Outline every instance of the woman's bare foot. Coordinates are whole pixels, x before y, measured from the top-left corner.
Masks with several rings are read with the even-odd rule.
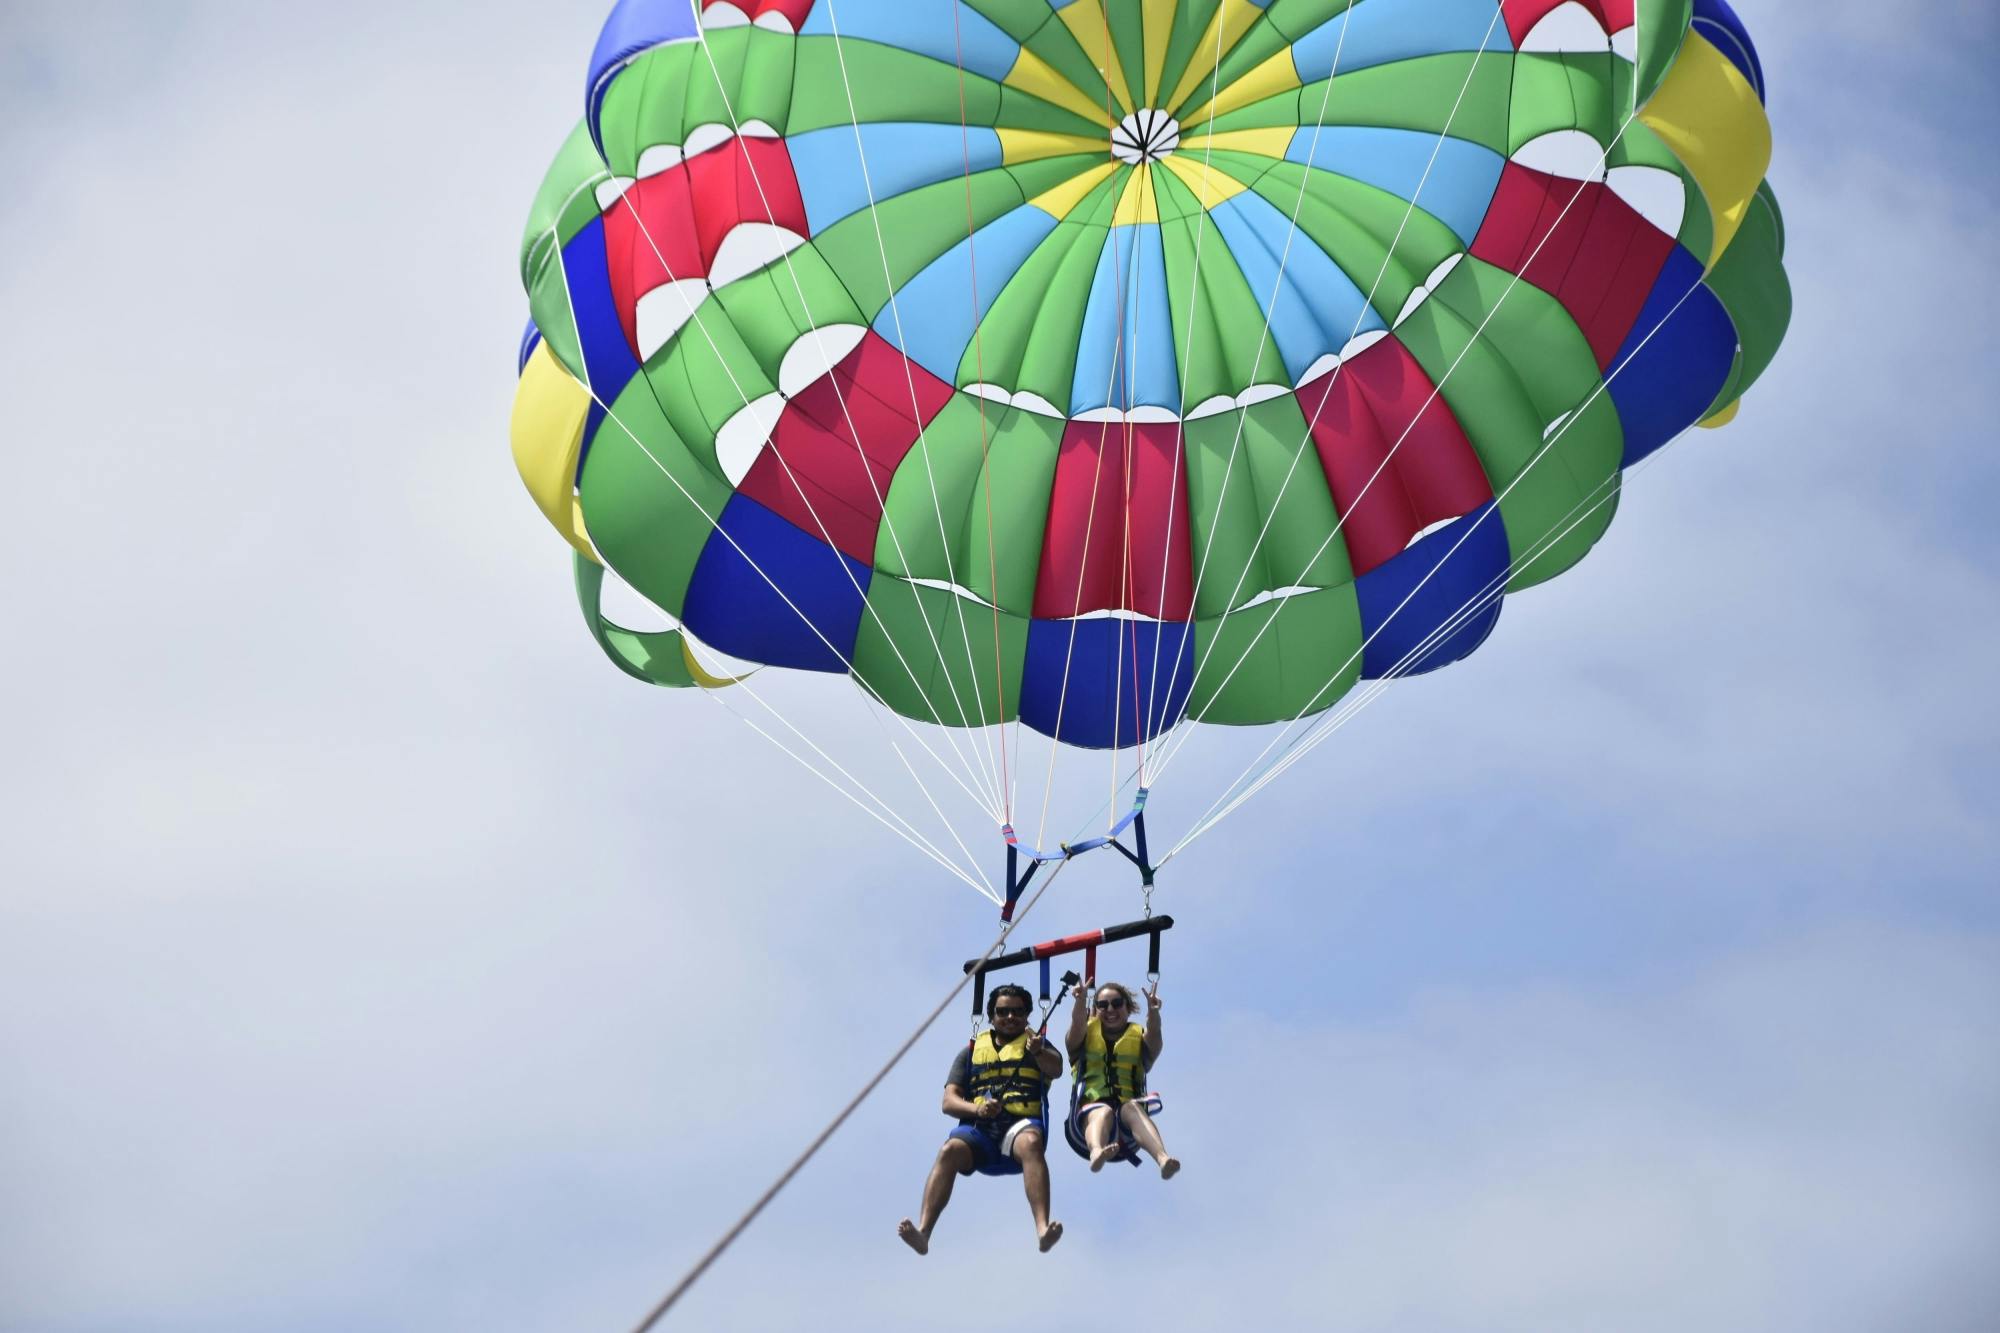
[[[927,1255],[928,1249],[928,1236],[907,1218],[898,1223],[897,1235],[920,1256]]]
[[[1104,1165],[1115,1157],[1118,1152],[1118,1146],[1115,1142],[1093,1150],[1089,1158],[1089,1170],[1093,1173],[1100,1172]]]
[[[1170,1156],[1160,1162],[1160,1176],[1162,1180],[1170,1180],[1177,1174],[1181,1167],[1180,1159]]]
[[[1040,1232],[1039,1243],[1039,1250],[1043,1253],[1048,1252],[1063,1236],[1063,1225],[1058,1221],[1052,1221]]]

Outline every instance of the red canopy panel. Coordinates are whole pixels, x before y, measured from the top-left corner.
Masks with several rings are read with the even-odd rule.
[[[1638,317],[1676,241],[1660,231],[1605,185],[1554,176],[1511,162],[1506,165],[1492,204],[1470,251],[1480,259],[1513,273],[1558,298],[1587,337],[1601,370],[1610,365]]]
[[[1192,613],[1192,584],[1185,468],[1181,463],[1182,437],[1179,422],[1069,421],[1060,443],[1033,609],[1036,618],[1066,618],[1095,611],[1123,609],[1160,620],[1186,621]]]
[[[1412,354],[1393,335],[1373,344],[1328,374],[1301,387],[1297,393],[1342,523],[1341,531],[1357,578],[1402,552],[1418,531],[1472,511],[1492,498],[1492,490],[1477,455],[1446,402]]]
[[[705,12],[720,3],[728,3],[746,15],[753,23],[759,18],[768,13],[783,15],[794,32],[799,31],[815,0],[702,0],[701,7]]]
[[[1502,8],[1514,45],[1518,48],[1537,23],[1563,4],[1566,0],[1502,0]],[[1617,32],[1634,24],[1636,0],[1580,0],[1584,8],[1602,24],[1607,34]]]
[[[635,314],[639,297],[673,280],[706,278],[726,235],[741,223],[771,224],[807,236],[805,210],[785,142],[772,138],[732,138],[672,167],[634,182],[604,215],[609,272],[617,311],[635,355],[640,355]]]
[[[833,370],[788,400],[769,441],[743,478],[739,491],[862,563],[873,564],[883,507],[894,473],[927,424],[951,398],[951,388],[904,357],[872,331]],[[915,381],[916,414],[912,413],[911,377]]]

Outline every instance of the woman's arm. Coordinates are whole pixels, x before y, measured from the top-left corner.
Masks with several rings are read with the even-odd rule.
[[[1095,990],[1095,978],[1088,978],[1080,985],[1074,988],[1074,1002],[1065,1041],[1065,1045],[1072,1061],[1078,1059],[1085,1041],[1088,1013],[1086,997]]]
[[[1163,1047],[1161,1003],[1158,996],[1158,982],[1154,981],[1145,992],[1149,1007],[1143,1045],[1149,1064],[1158,1057]]]

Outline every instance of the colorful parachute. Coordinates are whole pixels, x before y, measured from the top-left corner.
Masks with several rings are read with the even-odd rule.
[[[1257,724],[1325,710],[1356,680],[1437,668],[1478,647],[1507,592],[1549,579],[1578,561],[1609,525],[1621,472],[1696,422],[1720,423],[1772,359],[1790,314],[1760,67],[1742,23],[1719,0],[708,0],[623,0],[609,20],[588,71],[586,112],[535,200],[521,261],[533,313],[515,406],[515,458],[538,505],[575,548],[579,590],[598,641],[632,675],[668,686],[729,683],[696,643],[751,663],[849,674],[899,714],[957,726],[1016,721],[1078,747],[1126,747],[1186,720]],[[605,564],[679,624],[644,634],[607,623],[597,601]]]

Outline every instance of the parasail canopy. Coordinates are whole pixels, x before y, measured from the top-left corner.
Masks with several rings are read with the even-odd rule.
[[[1695,423],[1725,421],[1773,356],[1790,314],[1761,67],[1744,25],[1719,0],[627,0],[609,19],[587,72],[585,111],[534,200],[521,258],[532,314],[515,407],[515,459],[539,507],[573,549],[591,631],[624,671],[660,685],[722,688],[756,665],[845,674],[897,715],[954,728],[1025,726],[1069,747],[1142,749],[1188,723],[1291,723],[1329,710],[1357,683],[1429,671],[1470,654],[1493,630],[1504,596],[1573,567],[1609,527],[1622,473]],[[606,566],[667,615],[671,627],[639,633],[607,622],[597,596]]]

